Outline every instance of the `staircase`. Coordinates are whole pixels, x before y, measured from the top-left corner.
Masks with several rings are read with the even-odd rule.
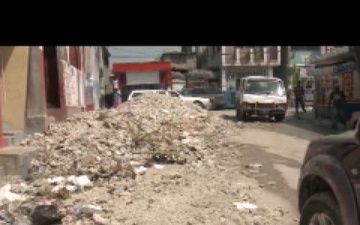
[[[21,141],[25,136],[23,132],[22,131],[8,130],[10,131],[5,131],[3,132],[3,136],[6,140],[7,146],[14,146],[19,145]]]

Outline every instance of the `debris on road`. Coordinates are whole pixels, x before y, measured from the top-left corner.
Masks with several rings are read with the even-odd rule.
[[[232,203],[238,208],[236,209],[256,209],[259,207],[256,205],[251,203],[243,202],[236,202]]]
[[[122,224],[126,225],[185,224],[262,224],[284,224],[271,214],[248,202],[258,202],[250,191],[254,191],[256,184],[250,184],[251,180],[241,175],[242,170],[262,168],[260,164],[253,164],[244,169],[240,161],[243,148],[237,148],[225,137],[235,129],[237,136],[243,125],[223,119],[193,104],[183,102],[182,100],[156,94],[146,94],[122,104],[116,109],[92,111],[75,115],[62,122],[52,124],[49,131],[41,134],[36,134],[23,141],[22,145],[39,147],[43,150],[33,161],[26,181],[18,181],[3,189],[3,193],[11,193],[17,197],[11,202],[4,197],[0,209],[0,224],[35,225],[47,224],[80,225],[113,225]],[[239,202],[232,203],[237,207],[229,205],[236,198]]]
[[[103,194],[124,198],[126,205],[131,205],[134,200],[128,197],[134,189],[134,184],[151,168],[155,170],[164,170],[166,164],[186,164],[191,165],[206,158],[213,150],[222,146],[226,130],[230,125],[224,120],[193,104],[183,102],[182,100],[156,94],[145,94],[140,97],[121,105],[116,109],[92,111],[75,115],[61,122],[51,124],[49,131],[32,135],[23,141],[20,145],[27,146],[36,146],[42,149],[39,155],[32,162],[27,181],[13,186],[7,185],[0,189],[0,199],[5,200],[0,211],[0,224],[13,224],[16,218],[23,216],[35,224],[50,224],[62,222],[62,224],[109,224],[110,218],[106,217],[111,211],[108,205],[112,200],[102,200],[103,196],[99,195],[96,201],[87,198],[87,190],[102,191]],[[182,177],[177,172],[175,176]],[[29,206],[24,209],[24,204]],[[27,222],[23,225],[31,224]]]
[[[96,180],[100,178],[109,178],[116,175],[127,177],[133,176],[133,171],[129,162],[144,162],[151,159],[163,163],[177,163],[182,164],[203,159],[206,154],[206,149],[221,145],[221,139],[206,138],[216,133],[220,134],[227,124],[221,118],[212,115],[207,111],[193,104],[186,103],[181,100],[157,94],[146,94],[131,101],[126,102],[115,109],[94,111],[79,114],[69,118],[65,121],[53,124],[48,132],[41,134],[37,134],[23,142],[22,145],[38,146],[44,149],[33,163],[30,175],[32,179],[56,176],[79,175],[89,175],[91,180]]]

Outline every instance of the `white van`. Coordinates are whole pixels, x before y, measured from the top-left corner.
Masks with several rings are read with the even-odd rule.
[[[238,120],[244,120],[251,116],[268,116],[270,120],[270,118],[274,117],[276,121],[283,121],[285,117],[288,106],[287,103],[287,97],[285,87],[283,82],[281,79],[277,78],[261,76],[249,76],[247,77],[241,78],[237,92],[236,103],[236,116]]]

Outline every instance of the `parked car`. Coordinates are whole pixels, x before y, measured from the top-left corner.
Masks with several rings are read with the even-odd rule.
[[[132,100],[132,99],[142,95],[146,93],[156,93],[166,95],[170,96],[169,95],[169,93],[165,90],[150,90],[152,89],[148,90],[144,89],[145,90],[141,89],[143,90],[135,90],[131,91],[131,92],[128,97],[128,100]]]
[[[140,96],[145,93],[155,93],[162,94],[166,95],[170,97],[174,97],[179,98],[186,102],[194,103],[194,104],[198,105],[203,108],[206,109],[210,108],[210,101],[208,98],[194,97],[190,97],[181,95],[179,92],[172,90],[133,90],[130,94],[128,98],[128,100],[130,100],[139,96]]]
[[[168,92],[171,97],[174,97],[179,98],[187,102],[193,103],[200,106],[201,107],[205,109],[209,109],[211,106],[211,104],[210,99],[206,98],[198,97],[184,96],[178,92],[173,90],[169,90]]]
[[[184,89],[180,92],[183,96],[188,97],[195,97],[208,98],[210,101],[211,107],[209,108],[214,109],[224,108],[224,95],[221,89],[208,87],[198,87],[196,88],[186,88]]]
[[[324,224],[335,225],[359,225],[360,219],[360,160],[360,136],[359,127],[360,123],[357,123],[356,129],[345,132],[341,134],[325,136],[309,143],[301,169],[298,186],[298,205],[300,213],[300,225]]]

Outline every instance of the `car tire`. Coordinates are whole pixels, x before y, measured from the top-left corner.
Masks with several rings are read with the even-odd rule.
[[[285,115],[276,115],[274,116],[275,118],[276,123],[277,122],[281,122],[285,119]]]
[[[199,106],[204,109],[205,108],[204,104],[198,101],[196,101],[193,103]]]
[[[300,225],[323,224],[314,222],[314,220],[318,220],[318,221],[322,218],[327,220],[331,220],[332,223],[323,223],[326,224],[343,225],[340,208],[337,202],[332,194],[328,192],[320,192],[322,193],[317,193],[312,196],[308,199],[306,201],[301,211],[300,221],[299,225]]]

